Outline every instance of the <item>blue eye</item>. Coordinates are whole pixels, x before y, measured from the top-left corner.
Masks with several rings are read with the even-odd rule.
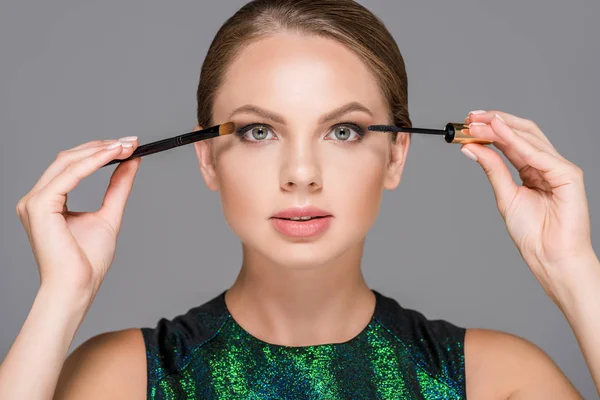
[[[236,130],[235,135],[245,142],[257,143],[258,142],[265,141],[269,134],[273,135],[271,128],[269,125],[257,123],[253,123],[241,127]],[[328,136],[333,133],[335,137],[334,141],[339,142],[356,142],[361,140],[365,134],[365,130],[356,124],[352,123],[342,123],[334,126]],[[348,139],[352,137],[352,132],[357,136],[353,139]]]

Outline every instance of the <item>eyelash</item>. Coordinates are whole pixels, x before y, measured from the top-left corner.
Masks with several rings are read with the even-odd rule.
[[[239,128],[235,131],[235,135],[240,138],[241,141],[250,143],[251,144],[257,144],[264,141],[268,141],[266,139],[260,140],[249,140],[245,138],[245,134],[255,127],[263,127],[272,132],[272,128],[270,125],[262,123],[252,123],[246,125]],[[354,123],[348,122],[344,122],[335,125],[329,129],[331,131],[339,127],[344,127],[349,128],[355,132],[358,138],[354,140],[333,140],[336,142],[340,142],[344,144],[348,143],[351,144],[356,143],[361,141],[365,135],[365,129],[358,125]]]

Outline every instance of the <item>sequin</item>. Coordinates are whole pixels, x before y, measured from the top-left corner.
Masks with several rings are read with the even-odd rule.
[[[465,329],[443,320],[430,320],[417,311],[401,307],[396,301],[373,290],[376,296],[376,306],[372,319],[362,332],[347,342],[299,347],[280,346],[264,342],[245,331],[230,315],[225,304],[225,292],[206,303],[170,320],[162,318],[154,328],[142,328],[147,354],[147,399],[154,399],[447,399],[466,399],[464,367],[464,341]]]

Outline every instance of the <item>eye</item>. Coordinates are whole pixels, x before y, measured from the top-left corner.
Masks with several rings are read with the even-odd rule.
[[[269,126],[262,124],[258,124],[250,124],[239,128],[235,133],[242,141],[253,142],[265,141],[265,139],[270,131]],[[250,138],[247,137],[250,136]]]
[[[345,123],[334,126],[331,134],[333,134],[337,141],[344,142],[356,142],[362,139],[364,135],[364,129],[357,125],[353,123]],[[354,139],[349,139],[354,134]]]
[[[365,134],[365,129],[354,123],[342,123],[332,127],[330,132],[327,136],[333,135],[335,137],[334,142],[357,142],[361,140]],[[269,125],[257,123],[253,123],[241,127],[234,132],[242,141],[247,142],[255,143],[263,141],[267,141],[269,134],[273,135],[273,134]]]

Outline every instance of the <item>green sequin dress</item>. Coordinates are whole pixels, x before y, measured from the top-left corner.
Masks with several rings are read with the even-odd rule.
[[[162,317],[154,328],[142,328],[147,358],[147,399],[418,399],[466,399],[464,353],[464,338],[466,329],[442,320],[430,320],[417,311],[402,307],[398,302],[373,290],[376,297],[375,311],[369,324],[356,336],[347,342],[298,347],[281,346],[267,343],[246,332],[231,316],[225,304],[225,292],[204,304],[170,320]]]

